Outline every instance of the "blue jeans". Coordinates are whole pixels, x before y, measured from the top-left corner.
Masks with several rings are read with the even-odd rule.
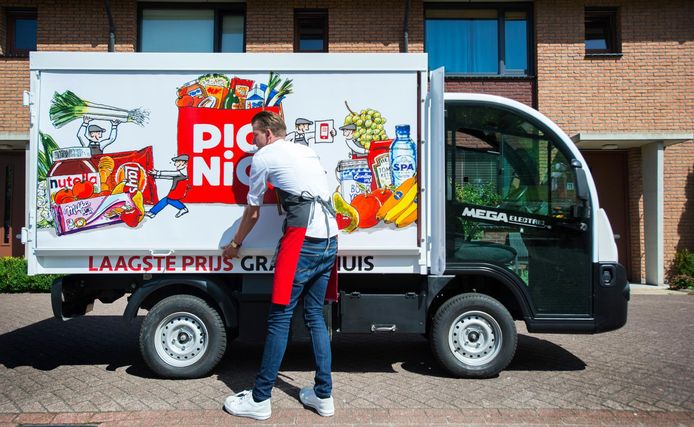
[[[164,197],[156,204],[150,209],[150,212],[155,215],[161,211],[165,207],[168,205],[171,205],[180,210],[185,208],[184,204],[178,200],[172,199],[167,198],[169,197]]]
[[[298,262],[289,304],[285,306],[272,303],[268,318],[268,328],[260,370],[257,375],[252,394],[255,401],[259,402],[271,398],[271,391],[275,381],[286,349],[292,315],[300,297],[304,299],[304,320],[311,337],[316,370],[314,391],[319,398],[329,398],[332,392],[330,339],[323,315],[324,302],[327,286],[337,251],[337,239],[333,237],[330,241],[314,242],[304,241]]]

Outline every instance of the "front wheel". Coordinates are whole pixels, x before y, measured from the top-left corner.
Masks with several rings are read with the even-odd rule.
[[[505,307],[496,300],[484,294],[470,293],[455,296],[441,306],[434,315],[430,338],[432,350],[435,357],[448,372],[457,377],[484,378],[495,376],[509,364],[514,356],[517,344],[517,334],[513,318]]]
[[[189,295],[175,295],[163,299],[150,310],[143,322],[140,333],[140,349],[146,363],[155,373],[165,378],[197,378],[207,375],[221,359],[225,351],[227,338],[224,324],[218,311],[200,298]]]

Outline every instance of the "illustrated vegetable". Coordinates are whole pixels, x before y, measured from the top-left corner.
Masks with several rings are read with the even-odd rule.
[[[281,103],[282,99],[287,95],[292,93],[293,85],[291,79],[286,79],[283,83],[278,73],[270,72],[269,80],[267,85],[261,84],[260,87],[264,94],[264,101],[265,106],[275,106]],[[277,87],[280,83],[281,81],[282,83],[278,90]]]
[[[149,111],[139,108],[130,110],[91,102],[82,99],[72,92],[67,89],[63,94],[55,92],[53,97],[52,104],[49,110],[49,116],[51,121],[57,129],[72,121],[87,116],[95,119],[108,120],[119,120],[123,122],[133,123],[143,126],[149,118]]]

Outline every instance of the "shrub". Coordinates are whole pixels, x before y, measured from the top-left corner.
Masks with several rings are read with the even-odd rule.
[[[683,249],[677,251],[675,255],[674,263],[675,271],[677,275],[686,275],[694,278],[694,253],[689,251],[688,249]]]
[[[686,275],[680,274],[681,275],[676,275],[671,278],[669,284],[670,289],[694,289],[694,277]]]
[[[0,260],[0,292],[7,293],[32,292],[49,292],[54,279],[61,276],[57,275],[41,275],[27,276],[27,263],[25,259],[16,257],[2,257]]]
[[[694,289],[694,253],[689,251],[688,249],[683,249],[676,252],[673,262],[673,274],[669,281],[670,289]]]

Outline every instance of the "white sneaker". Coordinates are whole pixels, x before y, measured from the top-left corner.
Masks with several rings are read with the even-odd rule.
[[[332,397],[322,398],[317,397],[313,388],[314,387],[305,387],[300,390],[300,401],[305,405],[315,409],[319,415],[326,417],[333,416],[335,411],[334,406],[334,402]]]
[[[252,396],[252,390],[246,390],[226,398],[224,404],[224,409],[229,413],[236,416],[247,417],[259,420],[265,420],[271,417],[271,399],[269,398],[261,402],[255,402]]]

